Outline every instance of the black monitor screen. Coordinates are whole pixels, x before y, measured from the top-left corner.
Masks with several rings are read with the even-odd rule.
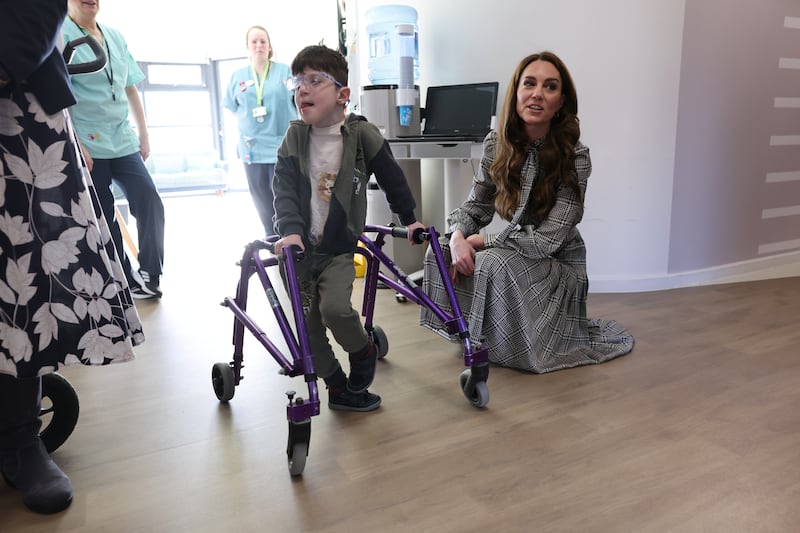
[[[498,82],[485,83],[429,87],[427,91],[425,112],[426,120],[424,130],[424,134],[487,134],[491,127],[491,120],[496,112]]]

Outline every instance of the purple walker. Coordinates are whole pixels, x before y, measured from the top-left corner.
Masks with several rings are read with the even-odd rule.
[[[234,349],[233,361],[227,363],[219,362],[212,366],[212,386],[219,401],[227,402],[233,398],[236,386],[242,381],[244,332],[248,329],[281,367],[281,373],[291,377],[303,375],[308,387],[308,395],[305,399],[292,390],[285,392],[288,398],[287,417],[289,427],[287,449],[288,468],[292,476],[300,475],[304,470],[309,447],[311,418],[320,413],[319,391],[303,313],[300,291],[296,276],[295,262],[302,260],[304,254],[295,247],[286,248],[280,256],[261,257],[262,250],[273,251],[273,242],[259,240],[246,245],[240,264],[240,275],[235,297],[226,297],[222,303],[234,313],[233,341]],[[395,226],[375,226],[367,225],[359,239],[364,247],[358,247],[357,252],[363,255],[367,262],[362,311],[365,329],[376,346],[379,360],[388,354],[388,339],[383,329],[372,322],[379,282],[394,290],[398,301],[410,300],[431,310],[446,325],[448,333],[461,339],[464,347],[464,364],[467,368],[458,376],[463,394],[474,407],[485,407],[490,399],[487,384],[489,368],[487,348],[475,348],[470,339],[467,324],[462,314],[448,276],[446,264],[434,228],[416,232],[414,239],[416,243],[429,242],[448,292],[452,313],[438,307],[382,250],[387,235],[398,238],[407,238],[407,228]],[[290,353],[283,354],[246,312],[249,281],[253,274],[258,275]],[[283,264],[295,327],[293,331],[266,270]],[[395,278],[380,270],[382,264]],[[366,235],[375,234],[374,240]]]

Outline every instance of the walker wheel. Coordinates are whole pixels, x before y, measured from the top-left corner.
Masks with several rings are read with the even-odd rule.
[[[227,402],[233,398],[235,390],[234,377],[233,369],[229,363],[224,363],[220,362],[213,365],[212,370],[212,385],[217,398],[222,402]]]
[[[40,432],[40,437],[48,453],[52,453],[66,441],[76,426],[79,414],[79,400],[75,390],[66,378],[56,373],[42,375],[42,399],[39,417],[42,422],[42,428]]]
[[[291,476],[297,476],[301,475],[305,467],[309,444],[306,442],[297,442],[292,445],[291,450],[287,457],[288,463],[288,468]]]
[[[460,384],[465,397],[469,400],[472,405],[479,408],[485,407],[489,401],[489,391],[486,381],[473,381],[470,369],[465,369],[460,375]]]
[[[383,329],[379,326],[374,326],[372,330],[369,334],[372,341],[375,345],[377,350],[377,359],[383,359],[388,354],[389,348],[389,341]]]

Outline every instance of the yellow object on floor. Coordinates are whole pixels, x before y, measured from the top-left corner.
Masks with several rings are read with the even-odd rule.
[[[357,251],[354,255],[354,263],[356,275],[357,278],[361,278],[365,276],[366,272],[367,265],[367,261],[365,257]],[[363,248],[364,246],[359,240],[358,246]]]

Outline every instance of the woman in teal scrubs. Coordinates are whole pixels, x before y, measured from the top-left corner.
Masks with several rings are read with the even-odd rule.
[[[160,282],[164,253],[164,207],[152,178],[143,163],[150,155],[148,132],[143,107],[135,84],[143,80],[145,76],[130,54],[125,40],[120,32],[96,21],[99,5],[99,0],[69,0],[69,14],[61,30],[66,43],[89,33],[98,40],[108,54],[108,65],[97,73],[72,76],[72,83],[77,103],[70,110],[83,150],[86,161],[97,188],[103,213],[111,228],[114,242],[132,286],[135,298],[153,298],[161,296]],[[114,197],[111,188],[112,180],[120,187],[137,222],[139,253],[139,269],[133,269],[125,256],[120,228],[115,219]],[[81,62],[93,59],[92,52],[86,47],[78,47],[72,62]],[[137,130],[135,134],[129,121],[129,107],[133,112],[133,117]]]
[[[267,235],[275,234],[273,226],[274,213],[272,183],[278,148],[291,120],[297,117],[291,92],[284,83],[292,76],[288,65],[272,61],[273,51],[267,30],[260,26],[252,26],[246,34],[246,42],[251,64],[234,72],[224,97],[223,106],[236,114],[239,132],[238,154],[243,163],[252,198]]]

